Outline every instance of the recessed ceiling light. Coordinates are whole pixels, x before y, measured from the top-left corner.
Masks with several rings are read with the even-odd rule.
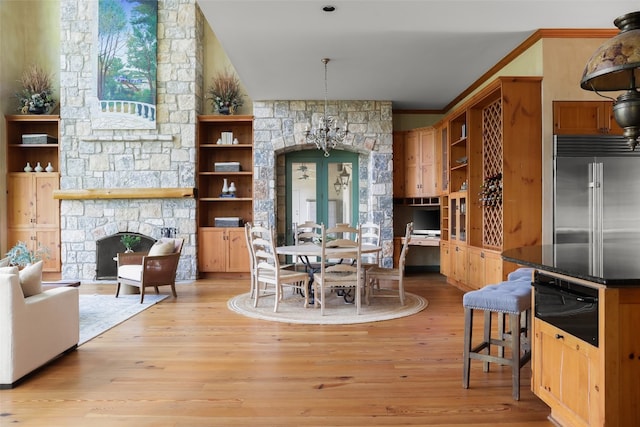
[[[323,11],[327,12],[331,12],[335,11],[336,8],[334,6],[328,5],[322,8]]]

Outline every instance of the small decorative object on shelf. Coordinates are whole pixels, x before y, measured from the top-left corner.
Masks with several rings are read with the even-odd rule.
[[[37,164],[34,170],[36,171],[34,172],[42,172],[44,170],[40,163],[41,162],[37,162]]]
[[[480,200],[481,205],[487,207],[494,207],[499,206],[502,202],[502,173],[497,174],[492,176],[486,177],[484,182],[481,187],[481,191],[479,192]]]
[[[55,106],[55,101],[52,95],[53,92],[52,85],[53,87],[51,75],[46,72],[40,67],[34,64],[28,67],[23,73],[20,81],[23,87],[22,91],[16,94],[20,102],[19,110],[24,114],[43,114],[48,112]]]
[[[238,145],[239,143],[238,139],[236,138],[234,138],[233,141],[233,145]]]
[[[223,179],[222,196],[224,196],[228,195],[229,191],[228,183],[226,178]]]
[[[24,166],[24,171],[27,172],[32,172],[33,170],[33,169],[29,162],[27,162],[25,168]]]
[[[214,111],[224,115],[234,114],[239,106],[243,106],[243,96],[240,92],[240,82],[237,76],[229,70],[220,72],[212,78],[212,83],[208,90],[209,98],[212,102],[212,106]]]
[[[235,197],[236,191],[236,187],[234,182],[231,182],[230,186],[229,187],[229,194],[234,197]]]
[[[53,172],[54,170],[53,166],[52,166],[51,162],[48,162],[48,163],[45,169],[46,172]]]

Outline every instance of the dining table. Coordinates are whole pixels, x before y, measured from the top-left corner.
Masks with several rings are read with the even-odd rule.
[[[288,245],[276,247],[276,254],[283,255],[296,256],[302,259],[309,276],[309,300],[310,304],[314,303],[313,292],[312,294],[313,275],[319,269],[311,263],[310,258],[319,258],[318,263],[328,262],[328,260],[341,259],[345,256],[349,259],[355,252],[354,247],[327,247],[325,250],[326,259],[322,260],[322,245],[311,243],[306,244]],[[361,244],[361,254],[367,254],[379,252],[383,249],[381,246],[369,244]],[[346,302],[350,302],[347,293],[343,296]]]

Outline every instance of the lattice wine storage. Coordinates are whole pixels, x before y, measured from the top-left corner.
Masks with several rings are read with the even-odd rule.
[[[502,144],[503,137],[502,132],[502,100],[498,99],[482,109],[483,159],[483,170],[484,180],[482,189],[479,196],[481,198],[480,203],[483,207],[483,246],[492,248],[501,249],[503,240],[502,172],[503,155]]]

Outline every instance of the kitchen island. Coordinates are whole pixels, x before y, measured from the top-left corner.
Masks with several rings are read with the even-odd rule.
[[[588,244],[563,244],[523,247],[505,251],[502,255],[505,260],[535,269],[533,298],[534,316],[532,324],[532,391],[551,407],[550,419],[561,426],[615,426],[619,427],[640,426],[640,256],[640,242],[629,241],[625,244],[612,245],[595,248]]]

